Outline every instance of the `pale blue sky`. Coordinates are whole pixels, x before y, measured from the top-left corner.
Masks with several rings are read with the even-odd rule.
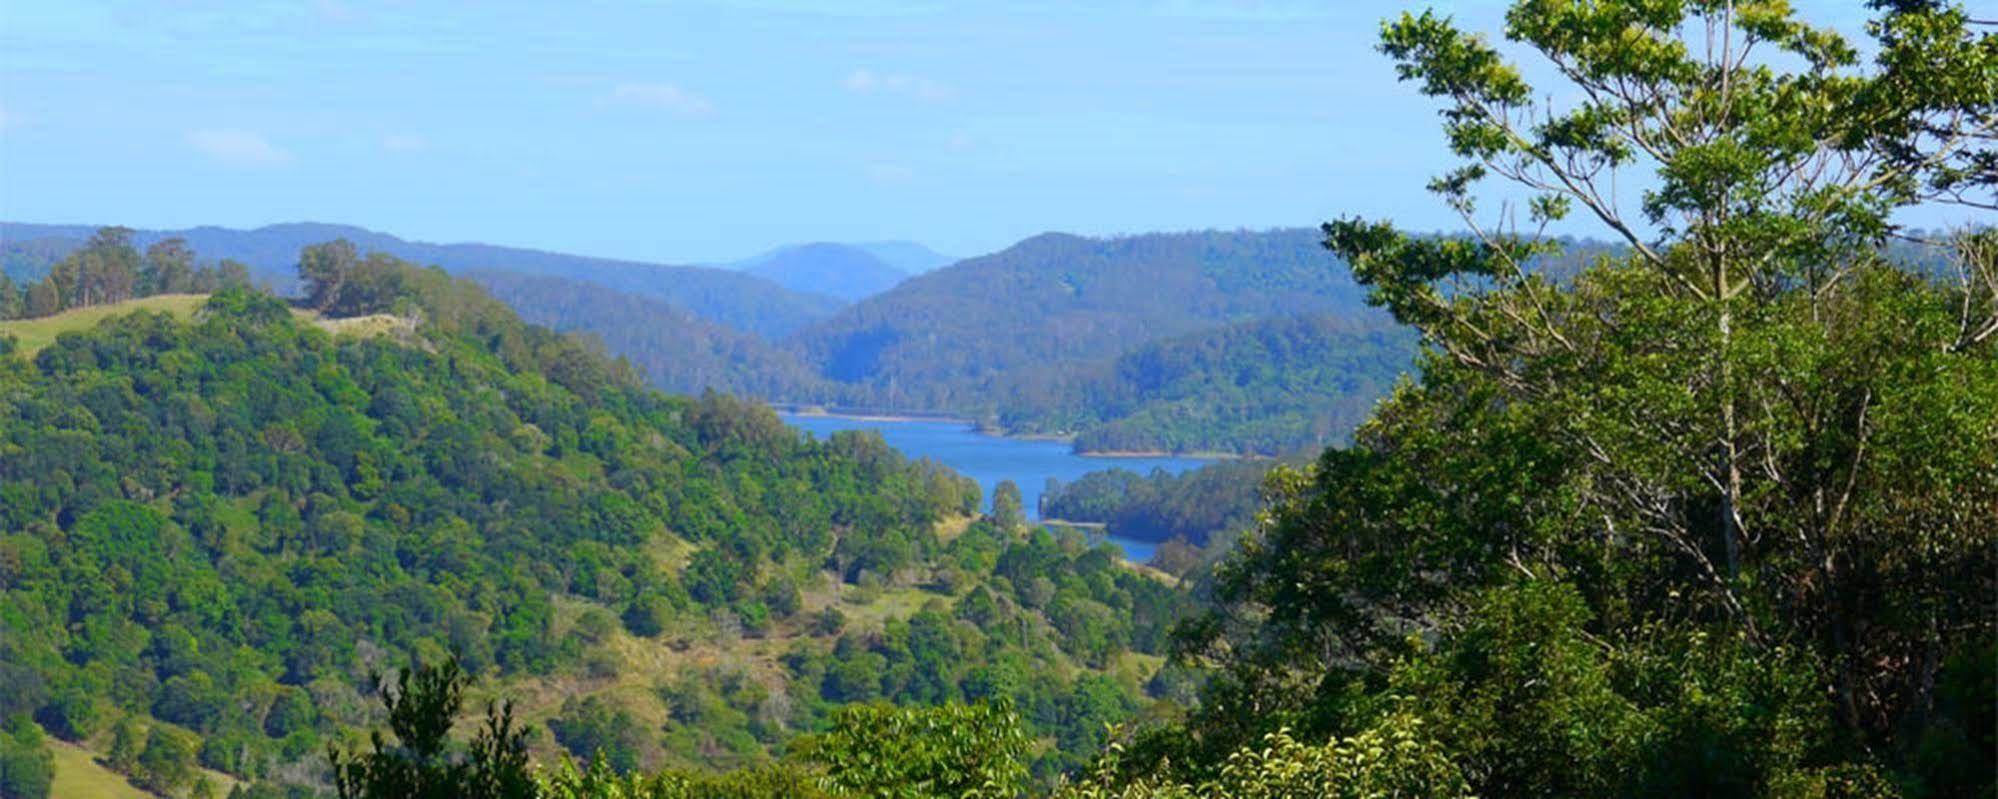
[[[1418,229],[1456,228],[1456,220],[1420,188],[1446,162],[1432,109],[1372,49],[1379,20],[1409,4],[1377,2],[861,2],[479,3],[430,0],[291,2],[12,0],[0,4],[0,220],[168,227],[309,220],[357,224],[423,240],[485,242],[673,262],[725,260],[793,241],[909,238],[960,256],[987,252],[1043,230],[1104,234],[1184,229],[1309,225],[1347,212],[1386,217]],[[1483,29],[1496,30],[1500,3],[1467,0],[1434,4]]]

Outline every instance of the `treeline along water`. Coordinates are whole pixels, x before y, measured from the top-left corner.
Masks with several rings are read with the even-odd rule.
[[[983,490],[988,509],[995,485],[1004,480],[1012,480],[1019,486],[1028,517],[1038,520],[1039,499],[1049,477],[1070,482],[1089,472],[1116,467],[1144,473],[1160,468],[1176,474],[1206,464],[1206,459],[1187,457],[1148,457],[1092,456],[1075,454],[1068,442],[1011,438],[982,434],[966,422],[941,420],[882,420],[820,415],[781,414],[786,423],[822,438],[844,430],[873,430],[879,432],[887,443],[911,458],[928,457],[976,480]],[[1156,543],[1109,537],[1130,560],[1141,562],[1151,559]]]

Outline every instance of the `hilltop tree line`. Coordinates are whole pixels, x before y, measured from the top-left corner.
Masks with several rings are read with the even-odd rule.
[[[248,266],[227,258],[216,264],[201,264],[183,239],[166,239],[148,246],[143,253],[133,246],[131,229],[108,226],[97,231],[84,246],[56,261],[42,279],[18,286],[5,274],[0,274],[0,321],[50,316],[69,309],[114,303],[159,294],[206,293],[228,288],[252,285]]]

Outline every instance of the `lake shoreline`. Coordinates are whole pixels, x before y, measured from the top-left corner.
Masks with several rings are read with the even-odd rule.
[[[1049,433],[1011,433],[975,420],[943,413],[928,413],[908,411],[884,411],[848,410],[819,405],[765,402],[777,414],[806,418],[821,418],[868,422],[903,423],[960,423],[977,434],[994,438],[1019,441],[1072,443],[1078,437],[1073,434]],[[1111,459],[1181,458],[1194,460],[1215,461],[1263,458],[1267,456],[1221,451],[1196,451],[1178,452],[1163,450],[1072,450],[1072,454],[1081,457]]]

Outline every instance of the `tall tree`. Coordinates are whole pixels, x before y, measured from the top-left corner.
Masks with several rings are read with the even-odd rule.
[[[1381,47],[1425,94],[1441,99],[1450,148],[1467,161],[1430,184],[1471,230],[1464,238],[1411,237],[1384,223],[1345,219],[1324,229],[1376,301],[1421,330],[1430,349],[1421,382],[1386,402],[1349,451],[1328,451],[1312,474],[1281,473],[1271,484],[1287,497],[1215,579],[1221,610],[1188,629],[1185,641],[1224,667],[1202,714],[1213,739],[1239,742],[1286,720],[1333,732],[1365,728],[1383,705],[1360,697],[1384,683],[1428,708],[1482,795],[1737,794],[1884,766],[1938,796],[1990,791],[1989,756],[1964,784],[1927,764],[1921,751],[1976,751],[1989,715],[1956,686],[1986,684],[1998,585],[1998,396],[1998,270],[1988,229],[1931,243],[1957,268],[1942,275],[1888,258],[1896,210],[1927,202],[1987,202],[1990,186],[1962,165],[1987,162],[1998,113],[1998,35],[1978,32],[1960,5],[1882,2],[1870,68],[1842,35],[1803,23],[1782,3],[1519,0],[1507,16],[1506,37],[1544,58],[1562,89],[1537,89],[1487,41],[1430,12],[1386,23]],[[1544,230],[1577,208],[1629,248],[1559,280],[1538,267],[1559,248]],[[1475,190],[1494,175],[1533,195],[1485,225]],[[1614,189],[1635,171],[1652,177],[1633,208]],[[1698,761],[1731,750],[1728,767]]]
[[[1026,525],[1022,492],[1013,480],[1003,480],[994,486],[992,519],[1005,530],[1016,530]]]
[[[464,752],[454,751],[450,735],[470,680],[454,658],[439,666],[402,671],[393,689],[377,681],[390,730],[397,742],[391,746],[378,730],[371,735],[372,752],[351,754],[329,751],[341,799],[418,799],[460,797],[483,799],[529,799],[537,794],[528,766],[525,729],[515,726],[510,705],[489,707],[485,724]]]
[[[0,320],[8,320],[20,318],[25,314],[25,306],[23,293],[7,275],[0,273]]]
[[[141,292],[146,294],[177,293],[191,291],[194,272],[194,252],[183,238],[174,237],[159,241],[148,247],[145,253],[145,263],[140,286]]]
[[[340,240],[307,246],[301,250],[297,270],[306,292],[306,302],[315,309],[329,312],[339,300],[346,281],[354,274],[360,263],[360,256],[352,241]]]

